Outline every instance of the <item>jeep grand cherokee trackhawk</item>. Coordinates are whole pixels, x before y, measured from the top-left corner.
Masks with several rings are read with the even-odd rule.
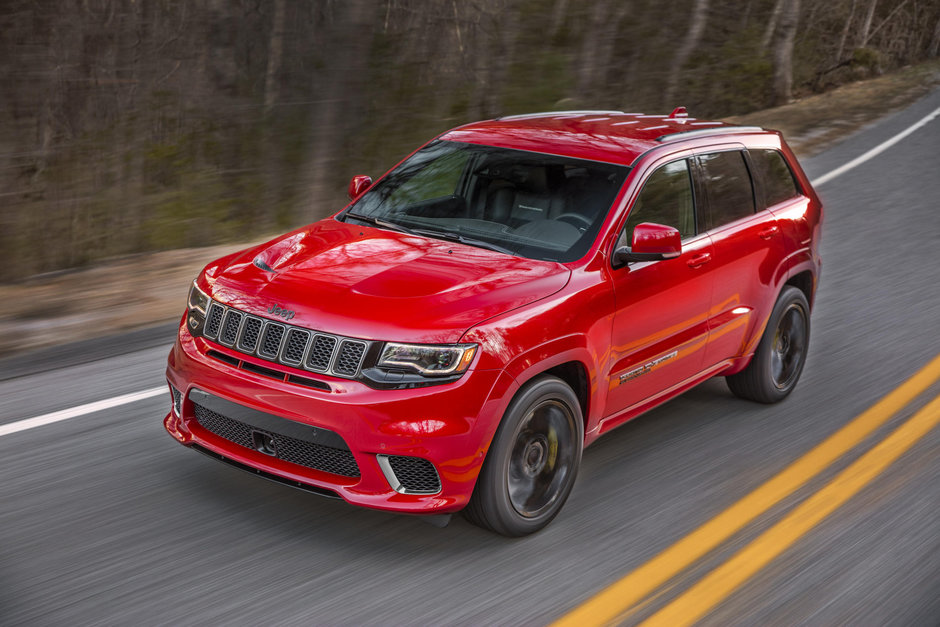
[[[713,376],[725,376],[732,393],[764,404],[781,400],[794,388],[806,359],[813,299],[820,270],[821,203],[779,132],[693,120],[681,108],[666,116],[593,111],[533,114],[480,122],[450,130],[417,150],[375,183],[363,175],[353,178],[349,190],[353,202],[338,214],[263,244],[210,263],[195,280],[166,371],[173,405],[164,426],[182,444],[275,481],[373,508],[413,514],[449,514],[461,510],[475,523],[511,537],[536,532],[554,519],[572,488],[584,447],[611,429]]]

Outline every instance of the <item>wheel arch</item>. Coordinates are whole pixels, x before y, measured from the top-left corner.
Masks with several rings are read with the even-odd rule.
[[[815,284],[815,278],[813,274],[810,270],[804,270],[789,277],[784,286],[793,286],[801,290],[806,298],[811,312],[814,306]]]

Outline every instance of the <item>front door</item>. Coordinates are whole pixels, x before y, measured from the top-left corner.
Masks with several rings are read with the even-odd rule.
[[[602,431],[631,416],[631,411],[674,389],[701,371],[708,334],[708,315],[713,289],[711,273],[713,248],[708,234],[698,232],[697,205],[692,183],[689,160],[683,159],[660,166],[649,176],[629,213],[620,243],[631,241],[632,229],[642,221],[677,227],[682,237],[682,253],[678,258],[648,262],[637,262],[612,270],[616,308],[613,320],[606,415]]]

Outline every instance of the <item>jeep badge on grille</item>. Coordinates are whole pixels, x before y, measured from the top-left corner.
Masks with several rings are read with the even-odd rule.
[[[280,316],[289,321],[295,316],[295,312],[292,310],[288,310],[283,308],[277,304],[273,304],[267,311],[272,314]]]

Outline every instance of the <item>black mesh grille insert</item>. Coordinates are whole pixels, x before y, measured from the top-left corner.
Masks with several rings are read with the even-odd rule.
[[[217,303],[213,303],[209,309],[206,322],[205,333],[207,336],[214,337],[218,334],[221,324],[224,311],[223,307]]]
[[[261,346],[258,351],[259,354],[270,359],[276,358],[285,329],[284,325],[273,323],[266,326]]]
[[[283,361],[299,365],[303,358],[304,351],[310,336],[310,332],[295,328],[288,332],[286,344],[282,358]]]
[[[249,317],[245,324],[241,339],[239,343],[239,348],[246,352],[253,352],[257,346],[263,324],[261,319]]]
[[[240,324],[243,318],[243,314],[234,310],[230,309],[227,314],[219,337],[219,341],[224,344],[231,345],[235,342]]]
[[[404,489],[410,492],[433,493],[440,491],[441,485],[439,477],[432,463],[422,458],[403,456],[389,456],[388,461],[396,477]]]
[[[329,368],[331,357],[337,342],[336,338],[328,336],[319,335],[315,339],[306,363],[308,368],[315,370],[324,371]]]
[[[346,340],[341,343],[339,355],[333,369],[337,373],[349,376],[356,375],[362,357],[365,350],[365,345],[360,342]]]
[[[255,450],[253,433],[258,432],[271,436],[274,440],[277,458],[313,469],[346,477],[359,477],[360,473],[352,453],[348,450],[334,448],[286,436],[275,432],[257,429],[247,424],[220,414],[193,402],[196,419],[202,427],[220,437],[243,447]]]

